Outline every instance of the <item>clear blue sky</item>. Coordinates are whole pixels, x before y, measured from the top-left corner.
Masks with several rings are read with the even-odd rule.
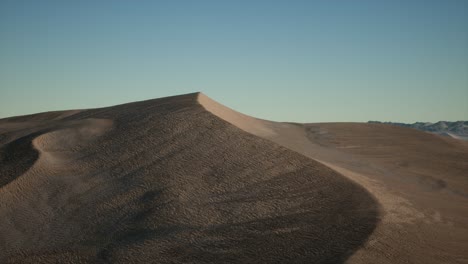
[[[199,91],[226,105],[249,115],[279,121],[320,122],[325,121],[366,121],[371,120],[407,122],[449,120],[468,120],[468,0],[427,0],[285,1],[224,0],[114,1],[99,0],[61,1],[45,1],[1,0],[0,5],[0,117],[55,110],[97,107]]]

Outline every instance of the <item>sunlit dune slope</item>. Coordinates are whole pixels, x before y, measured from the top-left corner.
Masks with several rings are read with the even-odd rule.
[[[349,263],[468,263],[468,206],[468,143],[463,141],[406,128],[381,124],[347,123],[327,123],[305,124],[274,122],[254,118],[236,112],[202,95],[199,100],[205,108],[228,122],[250,133],[269,140],[302,154],[312,159],[317,160],[359,184],[372,193],[382,207],[381,220],[365,245],[348,259]]]

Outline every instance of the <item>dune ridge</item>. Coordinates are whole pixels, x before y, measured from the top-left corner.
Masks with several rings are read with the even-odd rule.
[[[271,141],[248,133],[243,130],[261,131],[262,135],[272,135],[268,127],[245,115],[230,115],[240,122],[234,125],[205,109],[200,101],[206,106],[209,98],[197,93],[102,108],[65,112],[46,113],[0,120],[0,148],[3,157],[0,161],[0,179],[13,179],[0,188],[0,263],[202,263],[337,263],[345,261],[364,245],[379,221],[379,206],[369,192],[338,173],[307,157]],[[30,157],[25,161],[7,159],[14,151],[19,151],[17,156]],[[21,170],[7,169],[18,165]]]

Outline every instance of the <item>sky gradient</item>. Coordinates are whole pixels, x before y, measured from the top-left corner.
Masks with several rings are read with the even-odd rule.
[[[315,122],[349,121],[364,122],[370,120],[403,122],[468,120],[468,0],[431,0],[395,1],[373,0],[341,1],[177,1],[39,1],[1,0],[0,5],[0,118],[46,111],[101,107],[135,101],[200,91],[221,103],[251,116],[278,121]]]

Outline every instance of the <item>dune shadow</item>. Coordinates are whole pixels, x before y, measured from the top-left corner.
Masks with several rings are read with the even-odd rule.
[[[131,219],[127,224],[132,227],[141,226],[138,230],[132,229],[124,230],[120,235],[122,242],[106,247],[98,257],[111,261],[113,252],[124,251],[130,240],[135,248],[143,247],[139,250],[149,258],[152,254],[162,263],[169,259],[171,263],[343,263],[365,243],[374,230],[379,220],[379,205],[370,193],[363,188],[335,173],[331,172],[323,177],[331,178],[332,182],[326,184],[321,176],[317,176],[318,180],[312,180],[311,170],[306,168],[298,171],[279,175],[273,178],[250,184],[239,190],[226,192],[218,196],[210,196],[206,202],[201,205],[190,204],[178,205],[189,208],[201,206],[200,211],[223,212],[232,211],[233,219],[225,215],[210,225],[186,225],[179,223],[166,228],[150,228],[139,224],[153,218],[160,210],[171,205],[161,205],[158,191],[149,191],[140,197],[140,203],[147,205],[147,210]],[[150,245],[156,241],[163,241],[166,249],[153,254],[151,250],[143,251],[145,244]],[[195,216],[210,222],[215,215],[206,214]],[[242,221],[234,220],[239,214],[244,214]],[[278,210],[270,209],[277,206]]]
[[[23,174],[30,169],[39,158],[39,152],[34,148],[33,143],[33,139],[37,137],[43,133],[41,132],[36,132],[20,138],[6,144],[0,148],[0,188],[8,184]]]
[[[270,213],[262,213],[263,217],[257,216],[248,221],[215,225],[202,231],[197,242],[177,248],[178,255],[184,255],[180,262],[191,261],[206,263],[343,263],[357,250],[365,243],[374,230],[379,220],[379,205],[372,195],[359,185],[353,183],[346,179],[338,179],[346,188],[342,190],[327,189],[313,181],[305,181],[300,184],[296,183],[298,175],[294,173],[290,173],[248,186],[240,192],[232,193],[229,198],[217,203],[220,207],[235,209],[239,207],[255,207],[268,205],[283,207],[282,212]],[[172,258],[178,258],[175,253]]]
[[[336,221],[323,223],[322,215],[311,212],[305,212],[254,220],[235,224],[227,224],[216,226],[203,232],[203,239],[195,245],[188,245],[175,248],[173,258],[179,258],[175,255],[183,256],[181,262],[216,263],[344,263],[362,244],[375,227],[372,223],[375,216],[367,216],[368,225],[361,225],[362,218],[347,218],[337,216]]]

